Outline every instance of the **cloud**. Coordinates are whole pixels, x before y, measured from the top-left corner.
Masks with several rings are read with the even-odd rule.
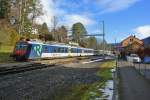
[[[97,0],[98,4],[102,7],[103,10],[100,12],[101,14],[110,12],[114,12],[123,10],[128,8],[132,6],[139,1],[141,0]]]
[[[149,36],[150,36],[150,25],[143,25],[145,26],[140,26],[132,30],[134,31],[136,36],[141,39],[145,38]]]
[[[77,22],[80,22],[84,24],[85,25],[89,25],[94,23],[94,20],[93,20],[89,17],[86,15],[79,14],[75,12],[69,12],[68,9],[61,7],[64,6],[68,5],[68,2],[67,4],[66,0],[41,0],[42,6],[43,4],[44,15],[40,16],[37,19],[36,17],[36,22],[40,24],[44,23],[45,22],[47,23],[49,27],[53,27],[52,24],[53,26],[52,21],[54,16],[56,16],[58,21],[58,23],[59,25],[57,26],[65,24],[67,26],[71,27],[72,25],[73,24]],[[69,9],[75,9],[72,7],[71,6],[73,4],[69,4],[71,8]],[[73,3],[74,6],[77,3]]]
[[[69,26],[75,23],[80,22],[85,25],[91,25],[95,23],[94,20],[91,19],[85,16],[76,14],[71,14],[73,15],[66,15],[65,17],[66,21],[66,25],[67,23],[71,24]]]

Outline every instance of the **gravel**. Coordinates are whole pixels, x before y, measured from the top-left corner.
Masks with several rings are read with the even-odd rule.
[[[101,79],[97,76],[96,75],[98,68],[72,68],[60,66],[56,66],[54,67],[50,67],[48,68],[35,70],[22,73],[14,74],[0,77],[0,100],[45,100],[45,99],[49,100],[53,100],[53,97],[60,91],[64,91],[65,93],[65,89],[70,87],[71,86],[81,84],[87,84],[95,82],[100,80]]]

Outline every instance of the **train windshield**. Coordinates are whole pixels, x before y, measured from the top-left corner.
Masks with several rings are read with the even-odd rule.
[[[28,43],[19,43],[21,42],[17,43],[15,49],[18,50],[27,50],[28,45],[26,44]]]

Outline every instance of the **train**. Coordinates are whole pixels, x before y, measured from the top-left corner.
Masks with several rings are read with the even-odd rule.
[[[104,52],[101,50],[96,50],[89,48],[85,48],[77,46],[73,46],[68,44],[61,44],[55,43],[49,44],[51,43],[46,43],[34,41],[18,41],[16,44],[14,49],[12,55],[13,58],[18,61],[23,60],[27,60],[27,61],[39,59],[43,59],[56,58],[73,57],[78,56],[90,56],[102,54]],[[108,51],[104,51],[107,53],[108,55]]]

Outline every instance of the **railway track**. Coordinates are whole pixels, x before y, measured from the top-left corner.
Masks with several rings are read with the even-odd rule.
[[[67,63],[69,63],[77,60],[70,58],[68,59],[57,59],[49,60],[35,61],[28,63],[23,62],[24,64],[19,63],[17,64],[13,64],[15,65],[8,64],[8,67],[7,64],[3,67],[4,66],[0,67],[0,76],[11,74],[14,74],[28,71],[40,69],[54,66],[56,67],[56,65]]]
[[[2,68],[1,67],[0,72],[1,77],[3,75],[14,74],[28,71],[39,69],[50,67],[55,65],[54,64],[52,65],[48,65],[37,63],[33,63],[35,64],[29,64],[25,66],[14,66],[6,68]]]
[[[61,59],[46,60],[40,61],[34,61],[30,63],[26,64],[27,63],[23,62],[26,63],[21,65],[21,63],[17,65],[18,64],[13,65],[9,64],[11,66],[0,67],[0,76],[11,74],[14,74],[28,71],[40,69],[54,66],[56,67],[56,65],[69,63],[72,62],[78,62],[80,60],[89,59],[86,57],[79,57],[75,58]]]

